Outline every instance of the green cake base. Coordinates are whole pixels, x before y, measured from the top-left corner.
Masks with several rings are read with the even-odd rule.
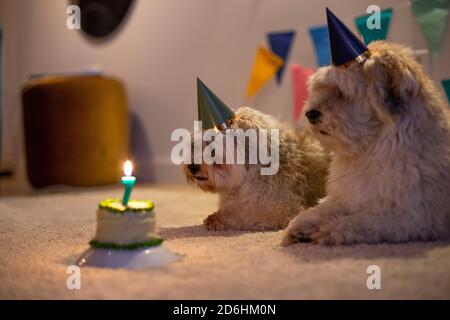
[[[90,241],[89,243],[91,247],[103,249],[125,250],[131,250],[143,248],[148,247],[153,247],[161,245],[164,240],[160,238],[155,238],[142,242],[138,243],[126,244],[106,243],[99,242],[95,239]]]

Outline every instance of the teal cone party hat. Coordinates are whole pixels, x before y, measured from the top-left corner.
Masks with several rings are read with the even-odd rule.
[[[344,23],[340,20],[326,7],[327,20],[330,44],[331,56],[333,65],[346,68],[355,63],[360,63],[366,60],[370,55],[369,49],[366,46],[359,38],[346,27]]]
[[[230,127],[233,121],[235,115],[233,111],[210,90],[198,77],[197,79],[197,87],[198,109],[198,120],[202,122],[202,128],[205,130],[215,128],[219,130],[224,130]]]

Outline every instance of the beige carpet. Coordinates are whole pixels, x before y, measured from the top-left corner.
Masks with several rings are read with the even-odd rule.
[[[187,188],[163,188],[149,187],[137,189],[133,197],[154,199],[156,205],[160,234],[167,239],[166,246],[185,256],[182,260],[166,267],[136,271],[89,268],[82,268],[81,290],[66,290],[66,269],[86,248],[95,231],[95,210],[99,201],[107,197],[120,196],[120,188],[45,194],[30,196],[0,198],[0,298],[7,299],[106,299],[270,299],[341,298],[345,299],[416,298],[450,298],[450,243],[415,243],[399,245],[363,245],[331,248],[303,244],[285,248],[279,246],[281,232],[253,233],[222,232],[218,233],[206,231],[201,224],[204,217],[215,209],[216,197]],[[368,290],[366,286],[366,268],[373,264],[379,265],[382,273],[381,290]]]

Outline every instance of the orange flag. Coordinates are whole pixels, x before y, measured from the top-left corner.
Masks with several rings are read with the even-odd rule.
[[[256,55],[255,60],[251,74],[248,84],[247,91],[247,97],[251,97],[267,83],[278,71],[285,62],[278,56],[263,47],[259,47]]]

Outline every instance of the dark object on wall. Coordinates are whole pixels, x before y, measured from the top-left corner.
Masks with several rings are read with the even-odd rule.
[[[27,170],[30,183],[37,188],[52,185],[67,185],[79,187],[117,183],[122,173],[121,165],[129,153],[128,115],[124,86],[117,80],[100,76],[58,76],[31,80],[25,84],[22,92]]]
[[[81,29],[87,34],[96,38],[102,38],[108,36],[119,26],[126,16],[134,0],[75,0],[71,3],[78,5],[80,7],[81,15]]]

